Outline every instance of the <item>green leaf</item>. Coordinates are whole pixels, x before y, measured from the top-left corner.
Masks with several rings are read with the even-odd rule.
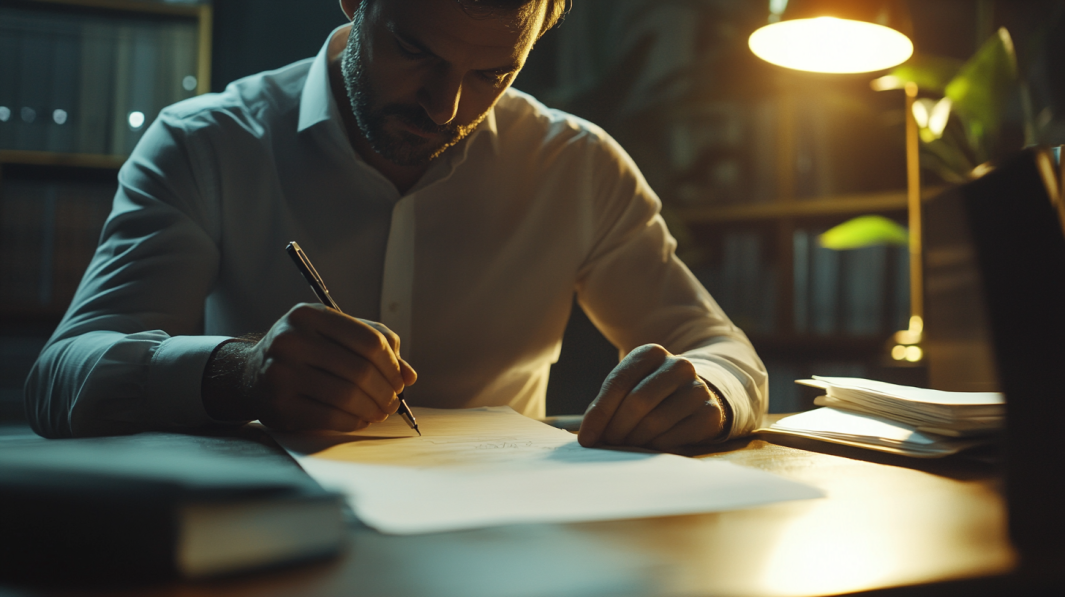
[[[834,227],[819,236],[821,246],[836,250],[854,249],[883,244],[908,245],[908,233],[906,229],[894,221],[882,216],[872,215],[867,215],[855,218]]]
[[[1004,109],[1010,95],[1018,86],[1018,75],[1016,55],[1011,37],[1005,28],[1000,28],[961,69],[945,88],[945,95],[952,100],[954,112],[964,121],[970,147],[981,161],[988,159],[999,129]]]
[[[874,81],[873,85],[876,90],[901,89],[909,82],[916,83],[919,89],[939,94],[943,93],[947,85],[958,73],[962,67],[962,61],[947,57],[921,54],[915,55],[908,61],[890,71],[888,75]]]

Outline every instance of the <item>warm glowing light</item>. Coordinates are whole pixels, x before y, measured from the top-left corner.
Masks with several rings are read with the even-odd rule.
[[[876,91],[903,89],[906,83],[901,79],[893,75],[886,75],[870,82],[871,88]]]
[[[907,60],[913,54],[913,44],[905,35],[893,29],[872,23],[829,17],[789,20],[771,24],[757,30],[749,37],[749,46],[756,55],[773,64],[799,70],[828,73],[855,73],[875,71],[893,67]]]
[[[923,352],[921,348],[917,346],[909,346],[905,348],[905,360],[912,362],[916,362],[920,361],[923,357]]]
[[[923,332],[923,318],[918,315],[912,315],[909,321],[909,331],[919,334]]]
[[[922,336],[921,332],[914,332],[908,329],[896,332],[894,336],[894,341],[899,344],[906,345],[917,344],[921,342]]]
[[[929,123],[931,108],[931,106],[934,106],[934,101],[926,98],[916,100],[913,104],[912,110],[915,121],[920,128],[927,128]]]
[[[134,111],[129,114],[128,120],[130,127],[134,129],[138,129],[144,125],[145,120],[145,116],[143,112],[138,111]]]
[[[902,345],[895,345],[891,351],[891,355],[894,360],[901,361],[905,359],[906,353],[906,347]]]
[[[952,101],[948,96],[937,101],[926,98],[918,99],[913,103],[912,110],[915,122],[922,130],[922,138],[927,142],[941,138],[947,125],[952,107]]]
[[[948,121],[952,106],[952,100],[948,97],[944,97],[934,105],[928,120],[928,128],[936,138],[940,138],[945,130]]]

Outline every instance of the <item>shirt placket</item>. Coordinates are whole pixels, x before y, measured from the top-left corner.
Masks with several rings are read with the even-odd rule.
[[[401,352],[405,355],[411,355],[412,337],[411,317],[413,297],[415,234],[415,199],[412,194],[398,200],[393,208],[390,230],[385,254],[381,301],[381,321],[401,338]]]

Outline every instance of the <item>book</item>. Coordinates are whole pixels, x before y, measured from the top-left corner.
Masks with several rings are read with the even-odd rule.
[[[6,149],[15,147],[15,133],[18,116],[17,95],[19,71],[21,32],[8,24],[7,14],[5,10],[0,9],[0,56],[4,57],[0,61],[0,148]]]
[[[80,153],[97,154],[107,154],[110,148],[111,110],[114,91],[112,83],[115,69],[115,27],[112,23],[96,18],[86,18],[82,25],[78,120],[77,146]]]
[[[50,89],[51,95],[48,105],[44,106],[42,117],[46,127],[46,143],[42,149],[55,152],[73,153],[76,148],[76,124],[77,120],[79,72],[80,25],[72,18],[67,16],[53,16],[54,35],[53,40],[54,61],[50,74],[52,80]]]
[[[840,293],[841,252],[823,247],[818,243],[811,243],[811,265],[809,306],[810,310],[809,325],[814,335],[832,335],[838,333]]]
[[[322,489],[286,456],[255,441],[233,437],[209,437],[167,433],[146,433],[123,437],[51,440],[37,438],[6,442],[0,457],[0,580],[69,583],[101,581],[140,581],[173,578],[198,579],[331,556],[339,550],[346,537],[343,498]]]
[[[55,36],[49,28],[38,23],[28,22],[22,32],[19,56],[19,75],[17,79],[17,114],[14,149],[40,151],[45,149],[48,126],[50,119],[47,108],[51,99],[51,78],[41,74],[52,72]]]
[[[847,250],[843,252],[842,259],[844,267],[843,309],[844,319],[842,327],[845,334],[853,336],[869,336],[884,332],[885,328],[883,322],[886,266],[888,253],[886,245],[879,245]]]

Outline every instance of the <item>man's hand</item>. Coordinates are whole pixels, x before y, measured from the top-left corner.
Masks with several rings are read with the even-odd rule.
[[[291,309],[257,342],[231,342],[221,346],[208,363],[203,382],[203,401],[208,414],[219,420],[259,419],[265,426],[281,430],[358,430],[395,413],[399,404],[397,395],[416,380],[416,373],[399,355],[400,339],[383,324],[357,319],[320,305],[300,304]]]
[[[589,447],[599,444],[642,447],[668,452],[684,446],[704,444],[714,440],[724,431],[726,406],[698,375],[692,363],[687,359],[673,355],[662,347],[654,344],[636,348],[608,375],[599,394],[587,410],[578,435],[579,444]]]

